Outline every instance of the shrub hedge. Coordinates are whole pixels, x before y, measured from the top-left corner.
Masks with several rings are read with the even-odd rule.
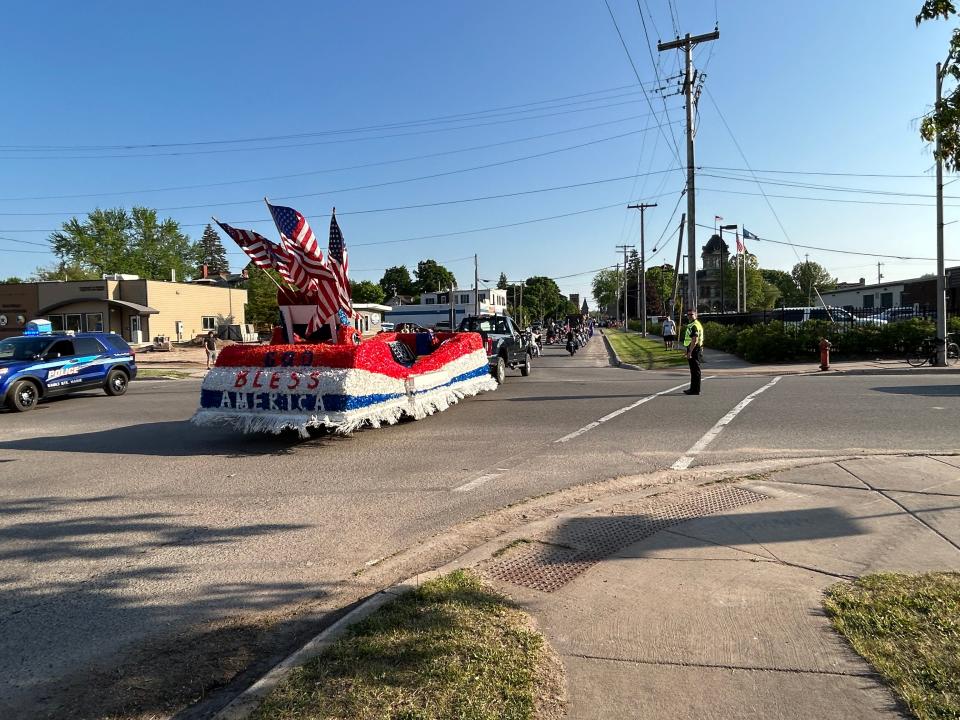
[[[785,325],[779,321],[747,326],[732,326],[709,322],[703,323],[707,347],[734,354],[752,362],[773,362],[815,357],[819,352],[819,341],[824,336],[832,343],[831,352],[834,356],[847,357],[899,356],[916,347],[926,338],[934,336],[934,323],[928,320],[913,319],[882,325],[865,324],[852,326],[821,321],[810,321],[797,325]],[[960,339],[960,316],[948,319],[948,332],[956,336],[954,340]],[[649,323],[648,332],[660,334],[660,324]],[[639,330],[639,322],[630,321],[631,329]]]

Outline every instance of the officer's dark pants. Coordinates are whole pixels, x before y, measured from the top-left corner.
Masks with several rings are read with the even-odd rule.
[[[691,380],[689,389],[690,393],[694,393],[699,394],[701,389],[701,379],[702,373],[701,369],[702,351],[699,347],[693,351],[688,359]]]

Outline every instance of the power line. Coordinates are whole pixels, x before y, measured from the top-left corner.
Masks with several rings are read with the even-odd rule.
[[[509,123],[541,119],[582,112],[607,109],[637,103],[639,98],[610,104],[518,118],[511,118],[486,122],[406,132],[361,137],[277,145],[236,148],[226,148],[207,150],[193,150],[172,152],[92,155],[50,155],[3,157],[7,160],[71,160],[75,159],[90,160],[104,159],[185,156],[274,150],[290,148],[299,148],[361,142],[455,131],[480,127],[487,127]]]
[[[803,189],[820,190],[835,192],[843,192],[847,193],[880,195],[902,197],[935,198],[933,194],[850,187],[844,186],[837,186],[781,180],[772,180],[764,178],[751,178],[733,175],[701,173],[702,176],[729,180]],[[960,199],[960,196],[943,196],[950,199]]]
[[[655,113],[652,103],[640,77],[640,75],[630,53],[618,24],[610,6],[608,0],[604,0],[604,2],[617,33],[621,43],[640,86],[643,91],[644,97],[650,110],[654,115],[657,120],[658,128],[661,134],[669,144],[668,140],[659,117]],[[677,152],[676,157],[678,164],[682,163]]]
[[[560,105],[541,109],[552,109],[591,102],[599,102],[628,96],[637,92],[637,86],[632,83],[627,85],[526,103],[496,107],[483,110],[391,123],[281,135],[185,142],[102,145],[0,145],[0,150],[69,150],[76,151],[137,149],[198,146],[222,144],[233,144],[253,142],[263,142],[321,136],[366,132],[442,122],[448,122],[475,116],[506,111],[525,112],[519,109],[591,96],[629,90],[630,92],[603,98],[598,98]],[[536,111],[535,107],[528,111]]]
[[[726,190],[715,188],[706,188],[702,187],[698,190],[735,195],[769,197],[775,198],[848,204],[893,206],[904,207],[934,207],[936,203],[923,203],[869,200],[861,200],[790,195],[767,193],[761,189],[760,193],[753,193],[745,191]],[[945,207],[960,207],[960,204],[946,204]]]
[[[809,171],[774,169],[756,169],[719,166],[705,166],[698,167],[703,170],[731,171],[776,174],[827,176],[864,177],[889,178],[917,178],[932,179],[933,176],[922,174],[899,174],[877,173],[862,173],[827,171]]]
[[[501,166],[579,149],[645,132],[639,129],[587,142],[500,161],[408,178],[302,194],[275,196],[276,200],[290,200],[385,187],[432,179]],[[262,203],[262,198],[249,200],[220,202],[210,202],[178,206],[159,207],[153,209],[161,211],[184,210],[257,204]],[[0,216],[27,216],[82,215],[84,211],[46,211],[42,212],[12,213],[0,212]]]
[[[382,161],[305,172],[209,183],[175,186],[147,189],[60,195],[16,197],[12,198],[0,198],[0,202],[26,201],[114,196],[198,189],[307,177],[323,174],[395,164],[480,150],[506,145],[537,140],[549,137],[650,117],[650,112],[623,118],[584,126],[503,141],[499,142]]]
[[[767,238],[758,237],[750,239],[774,244],[783,245],[839,254],[894,259],[906,261],[935,261],[937,258],[932,258],[909,256],[904,256],[862,251],[846,250],[801,244],[790,241],[782,241],[774,240]],[[712,230],[714,226],[709,226],[698,224],[699,227],[708,228]],[[960,259],[948,259],[949,262],[960,262]]]

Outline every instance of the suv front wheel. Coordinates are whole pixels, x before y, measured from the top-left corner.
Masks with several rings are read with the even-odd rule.
[[[14,383],[10,389],[6,403],[9,409],[16,412],[25,412],[34,409],[39,399],[39,390],[36,384],[28,380],[21,380]]]

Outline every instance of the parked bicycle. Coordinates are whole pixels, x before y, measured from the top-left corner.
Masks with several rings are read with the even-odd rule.
[[[937,354],[939,339],[930,337],[923,340],[919,346],[912,351],[908,352],[906,359],[907,363],[914,367],[920,367],[928,363],[932,366],[936,364]],[[960,360],[960,346],[955,342],[951,341],[952,336],[948,334],[947,338],[946,359],[946,365],[956,365]]]

